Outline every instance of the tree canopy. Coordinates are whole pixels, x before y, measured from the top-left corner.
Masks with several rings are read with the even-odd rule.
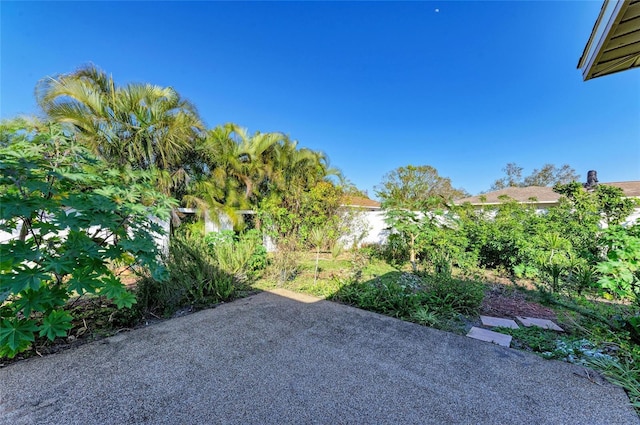
[[[203,212],[208,210],[223,211],[233,217],[235,209],[256,209],[264,197],[282,197],[286,193],[300,193],[308,190],[330,175],[341,175],[338,171],[330,167],[325,154],[306,148],[301,148],[284,133],[251,133],[237,124],[229,123],[206,130],[194,105],[185,99],[173,88],[146,84],[116,85],[112,77],[93,65],[87,65],[74,72],[41,79],[36,88],[36,96],[38,103],[49,120],[62,125],[83,145],[114,166],[142,170],[155,170],[158,188],[176,198],[182,206],[194,207]],[[179,221],[174,211],[173,220],[176,225]]]
[[[429,204],[442,205],[451,200],[467,196],[467,192],[463,189],[454,188],[449,178],[440,176],[434,167],[427,165],[418,166],[408,165],[396,169],[386,174],[380,184],[375,187],[376,195],[381,199],[383,208],[400,208],[416,210],[424,210]]]
[[[578,180],[579,176],[574,169],[567,164],[558,167],[552,164],[548,163],[539,169],[534,169],[531,174],[523,178],[523,168],[514,163],[509,163],[501,170],[506,174],[494,182],[489,190],[497,190],[504,189],[508,187],[548,186],[553,186],[557,184],[567,184]]]

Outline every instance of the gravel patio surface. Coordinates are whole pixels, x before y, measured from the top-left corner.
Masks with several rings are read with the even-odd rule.
[[[217,307],[122,334],[50,356],[22,361],[0,369],[0,424],[345,424],[625,424],[640,424],[623,390],[611,385],[586,368],[555,361],[548,361],[530,354],[413,324],[327,301],[279,290],[261,293]]]

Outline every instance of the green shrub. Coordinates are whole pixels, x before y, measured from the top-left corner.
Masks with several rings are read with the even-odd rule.
[[[250,229],[240,235],[240,241],[251,242],[254,246],[254,251],[247,264],[249,272],[257,272],[265,269],[268,265],[268,257],[266,248],[263,244],[263,236],[261,232],[256,229]]]
[[[181,282],[177,280],[169,279],[165,281],[159,281],[150,276],[142,276],[136,283],[135,298],[136,296],[136,304],[135,308],[143,315],[158,315],[168,317],[181,307],[187,303],[186,298],[186,289],[181,286]]]
[[[241,277],[246,277],[247,274],[256,272],[265,269],[267,265],[267,253],[266,249],[262,244],[262,240],[260,232],[254,229],[252,229],[244,233],[237,235],[233,230],[227,230],[219,232],[211,232],[206,235],[204,240],[209,252],[223,271]]]
[[[165,282],[160,282],[150,277],[145,277],[139,281],[136,296],[141,309],[145,312],[158,312],[163,315],[170,315],[181,307],[188,305],[204,306],[232,299],[236,292],[239,283],[234,275],[223,270],[219,267],[217,262],[209,253],[208,246],[198,238],[189,238],[179,235],[174,235],[170,240],[169,254],[166,265],[169,273],[169,279]]]
[[[203,304],[229,300],[233,295],[235,290],[234,283],[234,276],[220,268],[216,262],[209,254],[205,246],[196,239],[186,239],[179,237],[174,237],[171,242],[168,266],[170,278],[185,294],[188,302],[196,304]]]
[[[427,306],[421,306],[414,311],[411,316],[411,320],[417,323],[424,325],[431,326],[435,326],[439,324],[440,320],[439,316],[431,309]]]
[[[68,300],[85,294],[103,296],[120,308],[129,308],[137,301],[113,271],[114,265],[136,271],[145,268],[160,279],[165,275],[157,260],[159,253],[152,234],[162,234],[162,228],[149,220],[150,216],[167,218],[173,201],[155,190],[153,184],[155,175],[150,172],[110,168],[64,134],[59,125],[41,124],[32,129],[18,122],[14,128],[2,122],[0,138],[4,141],[0,145],[0,230],[17,233],[16,238],[0,243],[0,356],[14,357],[17,353],[27,350],[35,340],[36,333],[51,340],[65,336],[72,327],[72,314],[64,308]]]
[[[214,252],[215,248],[220,245],[224,245],[233,244],[236,240],[235,232],[232,230],[224,230],[217,232],[210,232],[205,235],[204,240],[205,243],[211,252]]]
[[[531,279],[535,278],[539,276],[539,271],[536,266],[521,263],[513,267],[513,274],[518,278],[523,279],[521,278]]]
[[[373,281],[363,282],[355,282],[345,286],[332,298],[339,301],[356,306],[363,309],[376,312],[394,317],[403,318],[409,318],[421,304],[421,295],[412,290],[409,286],[402,285],[395,280],[386,278],[384,279],[379,278]]]
[[[435,322],[434,317],[462,314],[476,314],[484,297],[484,287],[481,282],[439,277],[430,277],[423,279],[413,274],[393,272],[370,281],[364,282],[353,282],[344,286],[333,296],[335,300],[356,306],[360,308],[391,316],[419,322]]]
[[[578,264],[572,269],[569,277],[568,282],[572,290],[576,291],[578,295],[582,295],[586,291],[594,288],[597,286],[598,276],[596,269],[585,262]]]
[[[640,223],[625,229],[620,226],[612,226],[603,233],[602,241],[607,248],[607,259],[597,264],[597,270],[602,274],[599,283],[603,289],[618,297],[628,299],[640,306]]]
[[[484,286],[480,281],[458,279],[444,275],[437,275],[425,277],[425,293],[427,296],[424,303],[436,311],[450,311],[454,313],[467,315],[476,314],[484,298]]]
[[[383,252],[383,245],[379,244],[371,243],[363,244],[359,249],[361,253],[370,259],[376,259],[384,261]]]
[[[395,233],[389,235],[386,243],[382,246],[381,255],[383,260],[393,267],[400,269],[409,261],[409,247],[403,235]]]

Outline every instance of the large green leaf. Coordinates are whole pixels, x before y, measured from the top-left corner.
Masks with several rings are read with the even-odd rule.
[[[34,332],[38,329],[34,321],[29,319],[22,319],[12,318],[10,319],[4,319],[0,320],[0,347],[6,346],[11,352],[17,353],[19,349],[24,347],[35,340]]]
[[[123,283],[114,275],[108,275],[110,276],[103,277],[101,281],[103,284],[100,294],[112,300],[116,304],[118,308],[129,308],[136,303],[135,296],[127,290]]]
[[[62,255],[57,257],[52,255],[45,258],[43,262],[43,266],[44,270],[52,272],[62,276],[69,274],[73,272],[77,264],[77,260],[69,256]]]
[[[40,290],[36,291],[31,289],[28,289],[20,293],[20,296],[11,303],[16,312],[22,311],[25,317],[29,317],[33,311],[45,311],[50,305],[50,300],[47,296],[48,292]]]
[[[16,265],[26,261],[36,261],[41,253],[38,250],[33,239],[30,238],[24,241],[17,239],[10,240],[0,244],[0,256],[2,263],[10,263]]]
[[[71,325],[72,317],[68,312],[61,310],[54,310],[44,317],[39,334],[41,336],[46,336],[49,340],[53,340],[57,337],[62,337],[66,336],[68,330],[72,328],[72,323]]]
[[[67,283],[68,292],[75,292],[80,295],[84,294],[85,292],[94,293],[101,285],[98,274],[97,274],[90,268],[85,267],[74,271],[73,275]]]
[[[50,279],[50,275],[44,272],[40,266],[36,266],[32,268],[25,265],[21,265],[16,268],[16,272],[11,274],[0,274],[0,291],[8,290],[15,294],[17,294],[26,289],[30,288],[34,290],[38,289],[43,281],[47,281]]]
[[[126,308],[131,308],[133,304],[137,302],[135,295],[127,291],[125,291],[120,293],[117,297],[113,298],[113,301],[119,309]]]

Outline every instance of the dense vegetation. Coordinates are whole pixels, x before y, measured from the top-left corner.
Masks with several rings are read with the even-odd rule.
[[[34,346],[36,339],[66,337],[75,329],[78,300],[98,296],[118,308],[134,307],[130,326],[144,314],[168,315],[186,305],[206,305],[234,298],[256,270],[267,265],[260,232],[277,236],[276,244],[292,249],[308,245],[312,228],[331,228],[330,236],[337,240],[338,211],[343,189],[338,171],[331,168],[324,153],[301,147],[282,133],[250,133],[232,123],[206,130],[195,108],[172,88],[143,84],[116,85],[114,79],[92,65],[73,72],[41,80],[36,87],[36,96],[43,113],[40,119],[17,118],[0,123],[0,229],[15,235],[0,246],[0,356],[11,357]],[[203,243],[201,222],[179,226],[184,219],[177,207],[196,207],[200,217],[228,214],[238,231],[248,227],[236,210],[249,209],[259,212],[251,225],[260,231],[223,241]],[[161,255],[155,241],[164,233],[161,221],[170,219],[174,234],[167,252]],[[141,279],[134,294],[122,282]]]
[[[636,204],[617,188],[600,185],[588,191],[575,181],[572,168],[547,165],[524,178],[516,164],[508,164],[506,177],[496,181],[495,187],[555,184],[561,203],[543,212],[506,198],[499,205],[481,209],[452,202],[466,194],[430,166],[403,166],[385,175],[377,190],[393,232],[384,245],[360,246],[365,230],[359,210],[344,208],[345,195],[363,195],[334,170],[323,153],[301,147],[282,133],[252,133],[230,122],[207,130],[194,107],[173,89],[144,84],[116,85],[112,78],[94,67],[42,80],[35,91],[44,116],[33,120],[18,118],[0,123],[0,229],[15,236],[0,245],[0,358],[36,352],[61,339],[68,341],[92,332],[105,334],[138,325],[143,319],[164,317],[225,302],[264,287],[286,286],[410,321],[462,333],[475,321],[495,287],[487,281],[501,275],[511,281],[508,291],[519,291],[527,301],[553,309],[567,332],[564,336],[531,329],[509,331],[518,347],[539,352],[546,357],[588,363],[626,388],[636,407],[640,406],[638,375],[640,356],[640,225],[621,226]],[[235,230],[205,235],[202,216],[215,219],[223,213],[232,219]],[[171,222],[171,241],[164,251],[157,246],[164,220]],[[181,215],[179,207],[196,208],[197,217]],[[267,255],[263,242],[268,236],[277,250]],[[238,210],[251,210],[255,213],[244,217]]]

